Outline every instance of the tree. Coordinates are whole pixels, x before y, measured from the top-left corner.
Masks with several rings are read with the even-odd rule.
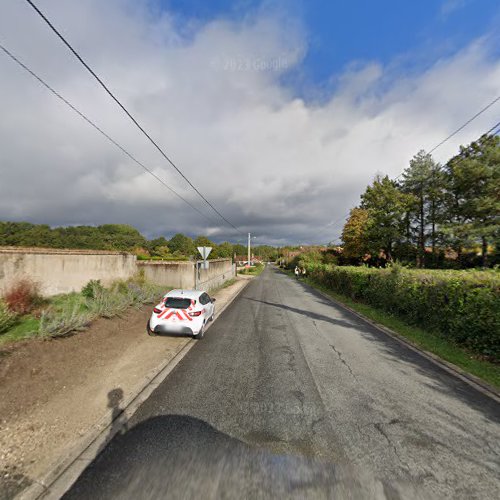
[[[377,176],[372,185],[367,187],[365,192],[361,197],[362,201],[361,208],[368,211],[369,216],[366,231],[367,247],[371,253],[377,253],[381,250],[383,251],[387,260],[392,262],[393,256],[393,247],[395,243],[401,240],[404,235],[404,220],[410,201],[409,196],[401,192],[398,188],[396,183],[387,176],[383,177]]]
[[[211,247],[212,249],[208,257],[208,259],[213,259],[217,258],[217,245],[208,238],[208,237],[201,235],[202,236],[197,236],[194,241],[194,245],[196,248],[196,253],[198,254],[197,248],[200,247]]]
[[[100,233],[106,249],[127,250],[139,247],[145,247],[147,243],[146,239],[141,234],[137,229],[132,226],[123,224],[106,224],[106,225],[97,226]]]
[[[155,254],[156,249],[159,248],[168,247],[168,242],[166,238],[162,236],[148,241],[147,246],[148,251],[152,254]]]
[[[169,247],[167,245],[163,246],[157,246],[151,251],[151,255],[155,257],[159,257],[164,258],[170,257],[170,251]]]
[[[194,244],[193,240],[189,237],[181,233],[177,233],[168,241],[168,246],[171,252],[186,256],[194,256],[197,251]]]
[[[197,236],[194,241],[195,248],[196,247],[212,247],[212,248],[216,246],[214,242],[211,241],[208,237],[204,236]]]
[[[409,168],[403,172],[402,191],[409,195],[408,199],[409,203],[406,221],[407,235],[417,245],[417,267],[423,267],[425,262],[425,249],[428,238],[432,240],[433,256],[435,251],[436,235],[437,209],[442,190],[440,166],[433,160],[431,155],[421,150],[411,159]],[[429,223],[431,227],[431,234],[426,233]]]
[[[368,252],[368,243],[366,237],[366,233],[369,220],[369,211],[362,208],[356,207],[352,209],[351,208],[349,217],[344,225],[341,238],[343,242],[343,255],[347,258],[361,258]]]
[[[276,260],[277,256],[277,250],[275,247],[267,245],[259,245],[252,248],[252,253],[259,258],[264,261],[272,261]]]
[[[236,244],[234,245],[233,246],[233,251],[236,255],[241,256],[246,256],[247,252],[247,247],[241,244]]]
[[[460,153],[449,161],[446,166],[447,194],[447,206],[449,214],[445,223],[445,228],[457,247],[476,241],[480,241],[482,250],[482,265],[486,266],[487,262],[488,242],[497,241],[500,227],[500,139],[495,136],[484,135],[477,141],[473,142],[468,146],[460,148]]]
[[[214,249],[215,257],[218,258],[232,258],[233,256],[233,246],[231,243],[227,242],[222,242],[224,243],[219,244],[215,250]]]

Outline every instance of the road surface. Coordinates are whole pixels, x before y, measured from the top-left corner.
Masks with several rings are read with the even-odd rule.
[[[500,405],[304,285],[270,267],[258,278],[254,279],[132,418],[126,431],[114,439],[67,493],[67,498],[210,498],[345,497],[354,492],[354,498],[500,498]]]

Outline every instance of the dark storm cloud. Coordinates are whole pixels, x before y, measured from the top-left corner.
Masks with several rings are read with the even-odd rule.
[[[244,22],[214,21],[199,27],[186,39],[167,13],[159,17],[152,16],[146,1],[80,1],[46,0],[42,7],[204,194],[236,225],[259,236],[258,242],[326,242],[337,238],[341,225],[327,225],[347,213],[377,171],[398,175],[419,148],[432,146],[492,97],[500,86],[500,62],[489,54],[490,41],[482,40],[412,78],[398,75],[375,63],[354,66],[337,79],[336,91],[321,103],[306,103],[280,82],[284,72],[299,67],[307,49],[303,33],[289,27],[285,19],[266,16],[265,11]],[[98,224],[112,222],[132,224],[149,236],[174,233],[207,234],[216,240],[240,238],[229,227],[206,221],[170,193],[9,60],[0,53],[0,219],[62,224]],[[3,43],[139,159],[212,219],[217,218],[190,190],[31,11],[23,2],[8,0],[0,5],[0,30]],[[472,139],[489,127],[493,115],[488,112],[438,153],[441,160],[454,153],[458,144]],[[232,61],[251,61],[243,67]]]

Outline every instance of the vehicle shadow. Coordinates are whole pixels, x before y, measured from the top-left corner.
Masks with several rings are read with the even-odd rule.
[[[372,493],[379,490],[382,494],[378,498],[418,498],[411,486],[402,484],[386,485],[366,473],[358,474],[347,468],[316,460],[299,457],[276,455],[254,448],[216,429],[204,421],[187,415],[164,415],[142,421],[123,435],[117,435],[85,471],[63,498],[68,499],[97,498],[101,499],[114,498],[152,499],[165,498],[300,498],[308,497],[334,498],[375,498]]]

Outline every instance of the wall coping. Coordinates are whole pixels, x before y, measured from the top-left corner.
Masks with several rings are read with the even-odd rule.
[[[29,247],[7,246],[0,246],[0,254],[40,254],[63,255],[127,255],[134,256],[133,254],[126,252],[102,250],[82,249],[47,248],[41,247]]]
[[[137,260],[137,265],[157,265],[180,264],[189,264],[193,265],[195,261],[193,260]],[[208,259],[209,262],[232,262],[232,258],[219,258],[217,259]],[[198,260],[195,262],[203,262],[202,260]]]

